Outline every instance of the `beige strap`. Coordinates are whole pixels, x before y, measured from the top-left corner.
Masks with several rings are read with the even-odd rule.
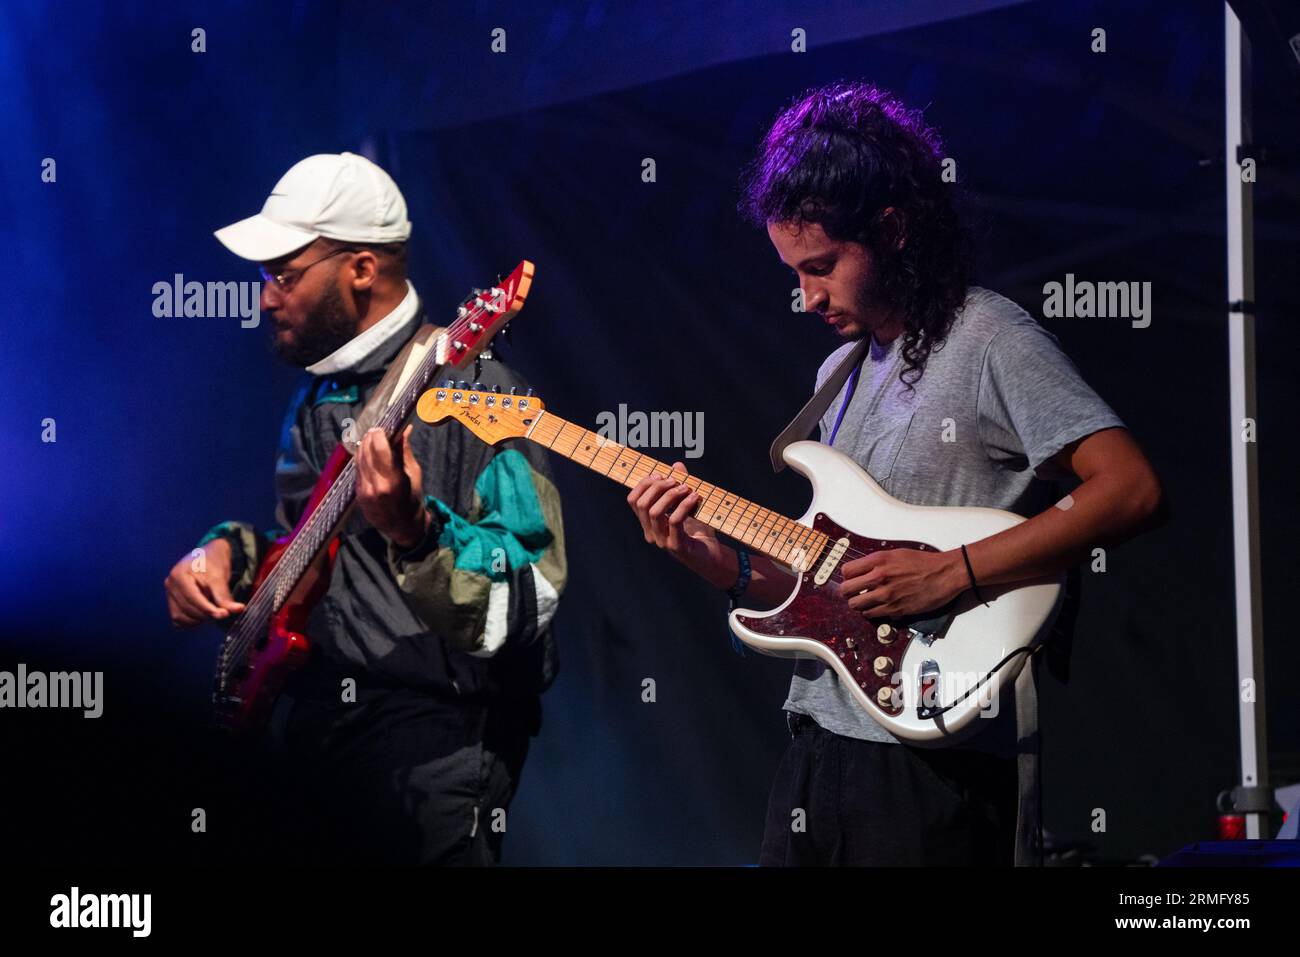
[[[446,329],[427,323],[419,328],[403,348],[390,363],[385,374],[363,408],[351,432],[345,431],[343,442],[349,453],[355,455],[363,435],[377,423],[389,407],[393,399],[410,381],[411,376],[427,354],[436,347],[438,338]]]

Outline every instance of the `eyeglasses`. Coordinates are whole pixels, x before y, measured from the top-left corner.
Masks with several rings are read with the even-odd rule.
[[[282,293],[288,292],[297,282],[301,275],[313,266],[330,258],[345,253],[351,253],[359,251],[349,247],[342,247],[331,252],[304,266],[285,270],[277,274],[273,274],[263,266],[259,266],[259,273],[263,281]]]

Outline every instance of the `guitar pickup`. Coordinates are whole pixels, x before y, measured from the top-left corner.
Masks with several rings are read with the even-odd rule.
[[[839,563],[840,559],[848,548],[851,541],[846,537],[841,537],[834,544],[830,551],[820,565],[814,579],[814,584],[819,586],[827,581]]]

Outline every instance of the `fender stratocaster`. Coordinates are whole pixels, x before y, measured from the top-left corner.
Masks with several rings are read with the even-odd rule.
[[[797,522],[692,476],[684,481],[701,496],[693,517],[793,571],[796,582],[789,598],[772,611],[733,610],[728,618],[732,632],[745,644],[768,655],[817,658],[833,669],[861,707],[896,737],[917,745],[936,747],[952,744],[978,731],[981,712],[992,716],[1003,682],[1014,681],[1031,650],[1046,637],[1063,598],[1064,575],[980,587],[987,605],[980,604],[968,590],[945,607],[918,617],[871,620],[849,607],[840,589],[843,563],[883,549],[949,550],[1020,524],[1024,517],[993,508],[914,506],[890,497],[857,463],[825,444],[802,440],[788,445],[783,454],[785,461],[812,482],[813,496],[809,510]],[[447,382],[420,397],[416,414],[427,423],[453,418],[489,444],[524,437],[630,488],[651,473],[670,476],[671,467],[545,411],[541,398],[455,388]]]

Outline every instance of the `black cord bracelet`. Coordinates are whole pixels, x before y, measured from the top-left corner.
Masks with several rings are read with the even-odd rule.
[[[983,598],[979,590],[967,552],[965,544],[962,544],[961,549],[964,558],[971,584],[971,589],[978,600],[988,608],[988,604]]]

